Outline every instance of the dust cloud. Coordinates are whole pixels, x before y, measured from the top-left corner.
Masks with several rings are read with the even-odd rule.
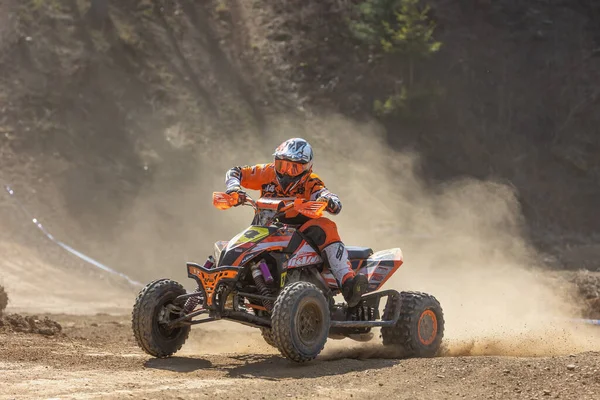
[[[419,174],[419,158],[414,152],[397,153],[385,147],[380,130],[374,125],[358,126],[339,119],[329,123],[329,134],[324,140],[317,157],[316,167],[331,189],[342,196],[344,209],[338,220],[343,239],[347,244],[370,246],[376,251],[399,246],[403,251],[405,263],[387,285],[395,289],[424,291],[437,297],[443,306],[446,322],[445,355],[513,355],[528,356],[547,355],[600,349],[600,341],[597,332],[567,320],[578,315],[578,310],[572,301],[572,288],[547,276],[542,266],[541,256],[527,243],[517,195],[512,186],[492,181],[483,181],[467,178],[430,187],[425,186]],[[365,350],[353,345],[359,353]]]
[[[563,320],[577,315],[577,310],[569,301],[572,289],[545,277],[539,256],[527,242],[516,191],[506,184],[469,178],[427,186],[419,174],[420,159],[414,151],[396,152],[386,146],[381,128],[375,123],[358,124],[338,116],[325,118],[276,118],[271,120],[265,132],[235,140],[226,138],[206,146],[189,160],[189,174],[179,182],[167,175],[156,174],[155,180],[141,195],[119,239],[124,255],[139,254],[139,258],[130,262],[130,272],[141,278],[172,277],[191,287],[194,283],[185,277],[184,262],[190,260],[201,262],[212,252],[213,242],[231,237],[248,225],[252,215],[251,209],[215,210],[211,203],[211,192],[223,190],[225,171],[232,166],[268,162],[275,147],[286,138],[300,136],[310,140],[315,150],[314,171],[321,176],[329,188],[340,195],[344,205],[342,213],[334,219],[346,244],[372,247],[375,251],[399,246],[404,252],[405,264],[385,286],[396,289],[422,291],[435,295],[442,304],[446,318],[445,355],[546,355],[600,349],[600,341],[593,339],[588,330]],[[330,344],[324,357],[351,357],[353,349],[361,349],[359,355],[383,356],[380,351],[345,341]]]

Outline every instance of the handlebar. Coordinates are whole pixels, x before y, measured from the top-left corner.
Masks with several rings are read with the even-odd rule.
[[[238,205],[250,205],[257,211],[261,209],[266,209],[276,211],[273,219],[291,210],[297,211],[299,213],[310,218],[317,218],[321,217],[328,203],[316,201],[312,201],[295,198],[294,199],[261,198],[256,201],[246,194],[242,203],[240,204],[239,194],[236,192],[229,194],[222,192],[213,192],[213,204],[217,209],[225,210]]]

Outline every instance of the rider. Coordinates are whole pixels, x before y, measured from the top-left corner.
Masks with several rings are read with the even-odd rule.
[[[326,210],[332,214],[337,215],[342,210],[342,205],[337,195],[331,193],[317,175],[312,172],[313,158],[312,148],[306,140],[299,138],[292,138],[284,142],[275,150],[273,163],[261,164],[253,166],[235,167],[229,170],[226,175],[227,194],[237,192],[240,198],[238,205],[242,204],[245,199],[245,193],[241,187],[261,191],[261,197],[288,198],[292,197],[327,203]],[[323,217],[310,219],[296,212],[286,215],[282,222],[289,224],[300,225],[299,230],[312,240],[329,264],[331,272],[335,277],[342,289],[342,294],[350,307],[357,305],[367,288],[367,278],[363,275],[354,273],[348,260],[348,253],[339,236],[336,224],[328,218]]]

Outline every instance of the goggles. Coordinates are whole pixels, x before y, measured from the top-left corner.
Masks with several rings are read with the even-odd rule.
[[[306,171],[310,168],[310,163],[303,163],[284,160],[275,160],[275,170],[280,174],[294,177],[299,175]]]

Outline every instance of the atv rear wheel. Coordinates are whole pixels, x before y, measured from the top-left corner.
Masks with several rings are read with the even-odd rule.
[[[262,336],[266,343],[271,346],[277,348],[277,345],[273,336],[271,329],[267,328],[260,328]]]
[[[261,334],[266,343],[271,346],[277,348],[277,344],[275,342],[271,329],[269,328],[263,327],[265,328],[260,328]],[[269,314],[265,311],[254,309],[254,312],[256,316],[270,318],[270,314]]]
[[[271,318],[273,339],[281,353],[287,358],[296,362],[305,362],[314,359],[322,350],[327,340],[330,324],[330,314],[327,301],[321,291],[313,283],[298,281],[285,286],[279,295],[274,305]]]
[[[437,299],[433,296],[418,292],[401,292],[399,302],[390,298],[384,313],[386,319],[391,319],[396,307],[400,306],[400,317],[395,327],[382,327],[381,332],[384,345],[396,346],[401,352],[403,357],[433,357],[438,353],[444,333],[444,322],[443,311]]]
[[[187,292],[178,282],[167,279],[160,279],[148,284],[138,295],[132,313],[132,327],[135,338],[139,346],[147,353],[153,356],[161,358],[167,357],[175,353],[183,346],[189,334],[190,326],[169,327],[164,323],[177,318],[181,315],[175,311],[174,299]]]
[[[0,286],[0,315],[3,313],[8,304],[8,296],[3,286]]]

